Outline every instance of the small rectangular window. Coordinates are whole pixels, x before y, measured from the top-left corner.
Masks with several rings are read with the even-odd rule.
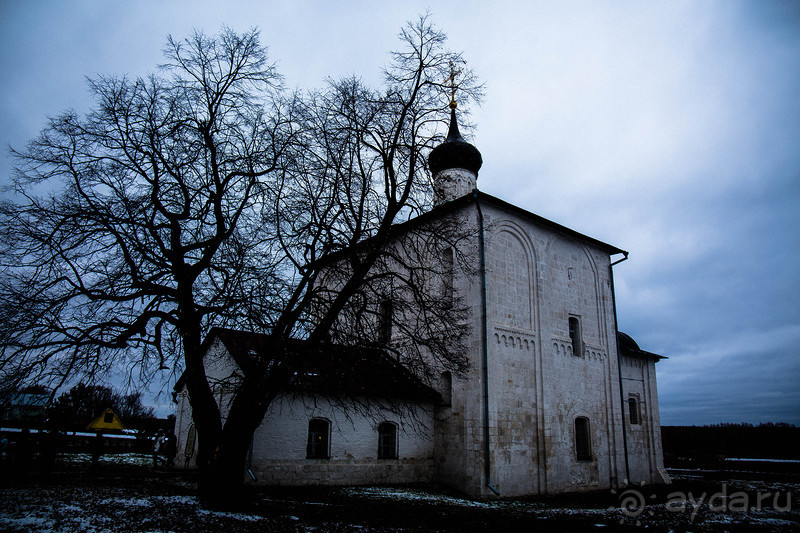
[[[379,341],[386,344],[390,342],[392,336],[393,314],[393,304],[391,300],[388,299],[381,301],[379,311]]]
[[[307,458],[312,459],[329,459],[329,446],[330,422],[323,419],[313,419],[309,421],[307,452]]]
[[[630,422],[632,425],[636,425],[640,424],[639,407],[637,399],[631,396],[628,401]]]
[[[575,431],[575,441],[576,459],[579,461],[592,461],[591,446],[591,441],[589,424],[589,420],[584,417],[575,418],[575,423],[574,427]]]
[[[378,430],[378,459],[395,459],[398,457],[397,434],[397,425],[390,422],[384,422],[379,425]]]
[[[583,353],[580,322],[577,317],[569,317],[569,335],[572,345],[573,355],[582,357]]]

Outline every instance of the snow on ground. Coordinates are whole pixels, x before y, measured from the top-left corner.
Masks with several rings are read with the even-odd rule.
[[[572,530],[599,529],[609,531],[632,526],[648,527],[652,531],[800,531],[799,481],[796,476],[776,481],[769,480],[729,479],[722,481],[702,481],[677,475],[672,486],[630,488],[616,493],[484,501],[475,501],[428,487],[362,487],[287,489],[253,489],[248,510],[220,511],[206,508],[197,498],[193,479],[178,471],[153,470],[150,456],[139,454],[106,455],[92,474],[90,455],[61,458],[53,477],[0,483],[0,531],[67,532],[166,531],[200,533],[207,531],[360,531],[399,531]],[[735,500],[747,496],[748,508],[736,513]],[[760,506],[753,506],[756,496],[769,493]],[[712,491],[725,492],[720,500],[712,500]]]
[[[110,453],[99,456],[99,466],[118,466],[147,467],[152,466],[153,461],[152,454],[130,453]],[[58,462],[65,467],[70,467],[74,466],[81,467],[91,464],[92,459],[92,455],[87,453],[66,453],[58,455]]]
[[[3,503],[0,512],[0,531],[74,532],[95,533],[114,531],[202,531],[214,530],[216,525],[236,532],[240,523],[250,524],[262,521],[274,523],[274,519],[250,514],[215,511],[202,508],[194,495],[128,494],[148,491],[129,487],[118,488],[94,485],[90,488],[69,490],[37,487],[0,489],[0,499]],[[105,493],[112,493],[111,497],[99,497]]]
[[[395,500],[410,501],[414,500],[434,503],[445,504],[468,507],[491,508],[495,507],[497,504],[447,496],[420,490],[415,490],[397,487],[353,487],[342,489],[344,493],[352,496]]]
[[[725,461],[738,462],[754,462],[777,463],[796,464],[800,463],[800,460],[792,459],[770,459],[748,458],[725,458]]]

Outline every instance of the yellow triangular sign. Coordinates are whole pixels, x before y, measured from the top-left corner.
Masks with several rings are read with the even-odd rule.
[[[115,413],[110,409],[108,409],[88,425],[86,430],[120,430],[125,429],[125,427]]]

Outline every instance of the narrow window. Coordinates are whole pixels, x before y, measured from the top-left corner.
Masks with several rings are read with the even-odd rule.
[[[582,356],[583,351],[582,347],[581,330],[579,319],[575,317],[569,317],[569,334],[572,345],[573,355],[578,356]]]
[[[390,422],[383,422],[378,427],[378,459],[396,459],[398,456],[397,429],[397,425]]]
[[[330,421],[323,419],[311,419],[309,422],[307,450],[307,458],[312,459],[326,459],[330,458],[329,447]]]
[[[589,421],[586,417],[579,417],[575,419],[575,441],[576,457],[578,461],[592,461]]]
[[[443,272],[443,291],[442,296],[444,305],[450,308],[453,304],[454,290],[454,257],[452,248],[448,248],[444,251],[442,260]]]
[[[389,298],[381,301],[379,309],[379,338],[380,342],[387,343],[391,340],[392,333],[393,311],[393,303]]]
[[[114,419],[114,415],[110,412],[106,412],[105,414],[104,412],[104,423],[109,424],[113,423]]]
[[[639,409],[638,403],[636,397],[630,397],[628,401],[630,421],[632,425],[636,424],[640,424]]]
[[[446,371],[441,374],[439,382],[440,384],[440,392],[442,396],[442,404],[448,407],[452,405],[452,375],[450,371]]]

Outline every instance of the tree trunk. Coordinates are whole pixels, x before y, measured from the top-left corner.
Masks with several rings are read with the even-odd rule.
[[[230,431],[224,431],[220,442],[214,447],[210,460],[201,465],[198,480],[198,494],[202,502],[210,507],[220,509],[231,509],[240,508],[248,503],[245,493],[244,477],[246,470],[247,454],[252,435],[247,436],[245,432],[238,432],[232,435]]]
[[[265,380],[246,378],[233,398],[225,424],[215,441],[202,451],[208,454],[206,460],[200,464],[199,491],[200,497],[206,504],[216,508],[239,508],[248,503],[245,492],[245,482],[248,466],[247,462],[249,449],[256,429],[261,423],[270,404],[281,387],[274,381],[283,381],[274,375],[269,379]],[[199,440],[202,444],[202,433]]]

